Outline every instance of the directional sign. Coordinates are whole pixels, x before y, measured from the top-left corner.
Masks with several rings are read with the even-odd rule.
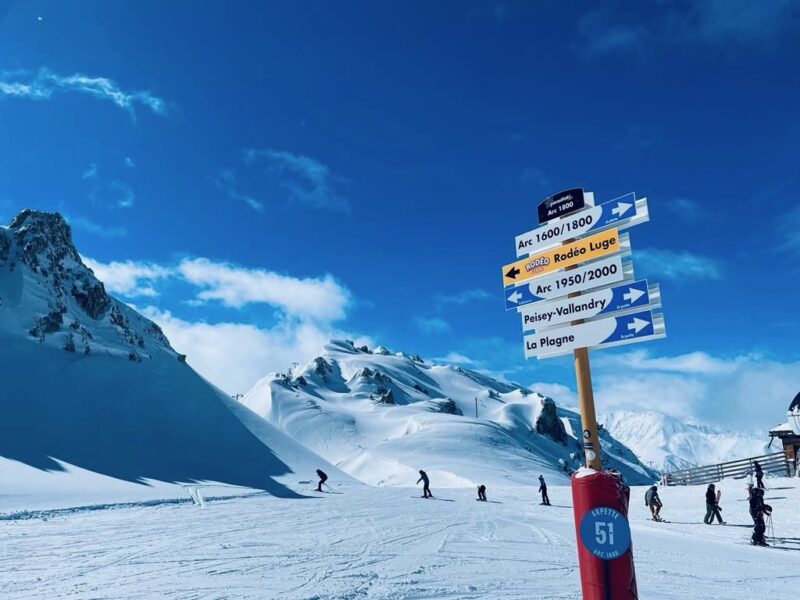
[[[632,280],[634,276],[632,261],[623,259],[623,253],[612,257],[596,260],[566,272],[557,272],[514,287],[505,288],[505,305],[507,311],[545,300],[562,297],[575,292],[602,287],[622,281]]]
[[[513,285],[520,282],[537,277],[597,258],[629,250],[630,248],[627,234],[620,234],[616,228],[612,228],[570,243],[538,253],[504,266],[502,272],[504,286]]]
[[[632,194],[616,200],[582,210],[567,217],[552,221],[543,226],[515,237],[517,257],[528,255],[559,244],[570,238],[575,238],[614,226],[620,230],[632,227],[650,220],[647,205],[647,199],[632,200]]]
[[[657,305],[660,301],[660,292],[657,284],[649,286],[647,280],[641,280],[608,288],[587,292],[573,298],[562,298],[551,301],[534,304],[520,309],[523,331],[540,330],[579,319],[588,319],[638,307],[642,307],[652,304]]]
[[[524,336],[525,358],[536,356],[542,358],[566,353],[578,348],[603,348],[662,338],[666,336],[663,315],[654,313],[649,310],[607,318],[576,325],[550,329]]]
[[[555,218],[573,213],[582,209],[586,206],[586,200],[583,188],[573,188],[552,195],[544,199],[537,207],[538,221],[541,224]]]
[[[609,507],[596,507],[586,512],[582,518],[579,527],[580,538],[583,545],[589,552],[604,560],[610,560],[618,558],[627,552],[631,544],[631,533],[629,524],[626,517],[616,509]]]

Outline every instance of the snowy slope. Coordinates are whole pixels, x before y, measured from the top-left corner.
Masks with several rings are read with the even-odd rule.
[[[186,505],[134,506],[109,510],[49,512],[0,523],[0,599],[51,600],[55,598],[108,598],[138,600],[177,598],[256,600],[431,599],[576,600],[581,599],[571,495],[567,486],[550,486],[551,507],[538,505],[535,487],[488,487],[488,503],[474,502],[475,490],[447,490],[440,501],[414,499],[410,489],[342,485],[342,494],[296,502],[263,495],[208,503],[205,510]],[[661,488],[666,523],[649,522],[641,488],[632,490],[630,518],[639,597],[648,600],[729,600],[743,598],[793,599],[797,590],[800,531],[800,490],[792,480],[768,479],[767,502],[773,506],[777,544],[795,551],[748,546],[752,526],[740,481],[722,482],[722,507],[728,526],[704,525],[704,487]]]
[[[600,416],[598,420],[613,436],[633,450],[642,461],[663,470],[673,470],[717,463],[765,454],[768,438],[757,434],[733,431],[684,422],[664,414],[656,412],[617,411]]]
[[[175,482],[209,481],[265,490],[277,495],[296,495],[275,478],[309,478],[323,461],[205,381],[174,351],[158,326],[107,294],[103,285],[83,263],[71,240],[69,227],[59,215],[25,210],[7,227],[0,227],[0,376],[3,382],[0,400],[0,475],[3,491],[21,498],[46,490],[52,494],[79,492],[76,480],[85,481],[85,488],[115,490],[113,496],[141,498],[142,492],[163,495],[163,485],[145,489],[142,481]]]
[[[558,408],[552,400],[516,385],[500,382],[481,374],[453,366],[427,364],[417,356],[391,353],[383,347],[372,351],[345,341],[331,341],[319,357],[290,374],[275,374],[262,379],[241,399],[242,403],[315,452],[362,481],[374,485],[408,485],[416,482],[418,469],[425,469],[437,487],[473,486],[477,483],[504,482],[529,483],[541,473],[551,479],[565,480],[566,474],[578,466],[583,449],[575,434],[581,432],[577,414]],[[607,464],[621,470],[630,481],[650,481],[655,475],[644,467],[628,449],[606,435]],[[478,419],[475,415],[475,398],[478,402]]]

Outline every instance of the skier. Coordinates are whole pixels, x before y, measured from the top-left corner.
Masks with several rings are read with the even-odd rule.
[[[759,462],[755,460],[754,467],[757,487],[763,490],[765,487],[763,481],[764,474],[761,466]]]
[[[764,491],[760,488],[755,488],[749,504],[751,516],[754,522],[754,531],[751,540],[752,545],[768,546],[764,535],[766,530],[765,516],[772,514],[772,507],[764,503]]]
[[[482,484],[478,486],[478,501],[481,501],[485,502],[487,501],[486,492],[486,486]]]
[[[318,486],[316,490],[316,491],[320,492],[324,491],[322,489],[322,485],[327,481],[328,477],[326,473],[319,469],[316,470],[317,475],[319,478]]]
[[[542,474],[540,474],[539,479],[540,484],[539,491],[542,497],[542,505],[550,506],[549,495],[548,497],[547,486]]]
[[[711,525],[715,516],[720,524],[724,524],[720,513],[720,509],[718,503],[718,497],[715,491],[715,486],[713,483],[708,486],[706,493],[706,514],[704,519],[704,523]]]
[[[653,484],[647,491],[645,497],[645,502],[651,511],[653,521],[664,521],[660,516],[660,511],[663,505],[658,495],[657,486]]]
[[[419,470],[420,477],[416,483],[418,484],[423,481],[423,498],[433,498],[432,494],[430,491],[429,485],[430,485],[428,476],[424,470]]]

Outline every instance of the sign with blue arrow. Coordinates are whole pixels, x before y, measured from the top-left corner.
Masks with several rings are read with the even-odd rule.
[[[666,336],[663,314],[645,310],[569,326],[548,329],[524,336],[524,346],[526,359],[535,356],[541,358],[565,354],[577,348],[605,348],[661,338]]]
[[[546,302],[535,303],[520,309],[523,331],[540,330],[579,319],[589,319],[621,311],[648,306],[652,307],[660,304],[660,291],[657,284],[649,285],[647,280],[640,280],[611,287],[587,292],[573,298],[562,298]]]
[[[617,199],[579,211],[566,217],[551,221],[544,225],[515,238],[517,256],[522,257],[558,245],[567,240],[598,232],[613,226],[621,230],[649,221],[649,215],[646,197],[635,201],[632,194]]]
[[[545,275],[527,283],[513,287],[509,287],[504,290],[506,310],[511,310],[545,300],[557,298],[584,290],[597,288],[624,281],[631,280],[634,276],[633,267],[630,261],[624,258],[625,254],[615,256],[590,262],[568,271],[562,271]]]

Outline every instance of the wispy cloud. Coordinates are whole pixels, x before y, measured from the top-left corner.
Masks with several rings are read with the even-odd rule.
[[[244,162],[249,165],[263,163],[269,173],[281,176],[280,185],[288,191],[292,201],[315,208],[327,209],[336,212],[350,212],[350,201],[342,195],[338,188],[345,182],[342,178],[334,174],[327,165],[311,157],[273,149],[249,149],[244,152]]]
[[[98,168],[96,163],[91,163],[83,173],[81,177],[83,179],[96,179],[98,176]]]
[[[442,307],[448,304],[462,305],[478,301],[486,300],[492,297],[487,291],[479,288],[475,288],[452,294],[437,294],[435,297],[435,303],[438,307]]]
[[[154,297],[160,295],[155,287],[156,281],[168,277],[172,274],[172,270],[156,264],[134,261],[113,261],[109,263],[102,263],[88,257],[82,257],[85,264],[94,271],[95,275],[104,283],[108,291],[130,298],[139,297]]]
[[[79,216],[72,216],[64,215],[65,218],[72,227],[103,238],[108,239],[118,238],[127,236],[128,232],[124,227],[118,226],[105,226],[94,222],[85,217]]]
[[[128,168],[135,168],[135,163],[132,158],[128,157],[126,157],[123,162],[124,166]]]
[[[548,188],[550,184],[549,179],[540,168],[529,166],[524,169],[520,179],[523,183],[536,185],[541,188]]]
[[[702,215],[702,211],[698,203],[688,198],[680,197],[668,201],[664,205],[669,211],[685,221],[690,222],[696,222]]]
[[[474,360],[463,354],[455,351],[451,351],[444,356],[431,359],[436,362],[466,366],[476,365]]]
[[[722,279],[722,266],[719,260],[694,254],[687,251],[677,251],[650,248],[638,251],[636,255],[637,266],[647,275],[654,275],[678,281],[693,279]]]
[[[226,169],[220,171],[212,177],[212,179],[217,188],[225,193],[230,198],[235,201],[242,202],[257,212],[264,213],[264,204],[260,201],[249,195],[243,193],[238,190],[238,182],[235,174],[232,170]]]
[[[158,115],[166,115],[168,103],[146,91],[125,91],[112,79],[78,73],[66,76],[58,75],[43,67],[34,73],[23,71],[10,72],[6,71],[0,72],[0,96],[41,100],[49,99],[59,93],[80,93],[102,100],[109,101],[126,111],[134,118],[137,105],[146,108]]]
[[[792,0],[769,0],[761,2],[752,2],[748,0],[685,0],[678,2],[642,5],[647,7],[649,13],[611,5],[589,11],[578,20],[577,29],[581,42],[581,49],[589,55],[599,55],[623,52],[636,52],[638,57],[651,45],[662,44],[690,43],[769,46],[800,25],[800,5]]]
[[[443,319],[439,317],[423,317],[419,316],[413,318],[412,322],[419,331],[424,334],[438,334],[446,332],[450,330],[450,325]]]
[[[796,206],[778,220],[777,228],[782,241],[779,246],[779,250],[795,253],[800,253],[800,206]]]

